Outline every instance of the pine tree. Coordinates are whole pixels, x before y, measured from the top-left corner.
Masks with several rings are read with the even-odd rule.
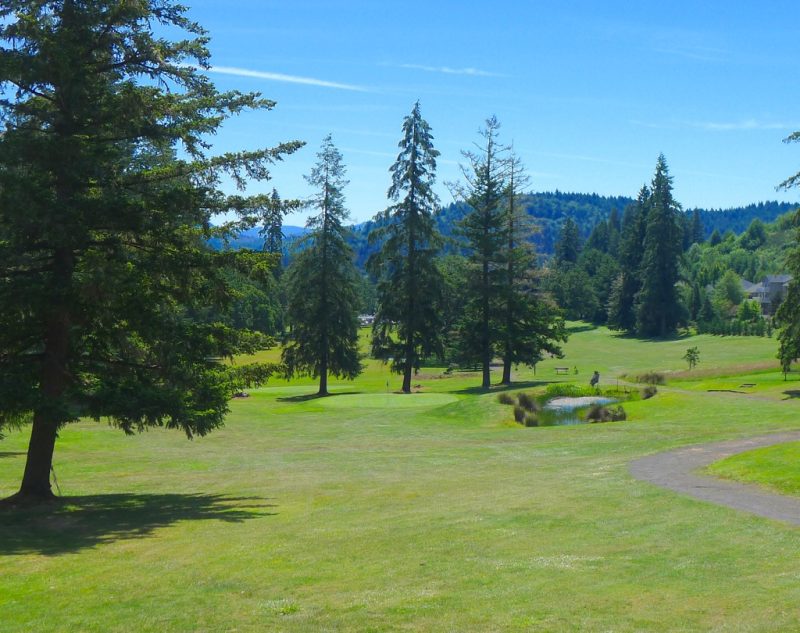
[[[507,186],[505,195],[506,249],[504,257],[506,264],[506,276],[501,308],[499,352],[503,360],[503,372],[501,384],[511,385],[511,367],[521,363],[533,367],[542,359],[545,352],[561,357],[562,353],[557,343],[566,340],[566,331],[563,320],[558,314],[556,309],[537,292],[537,279],[535,273],[535,256],[530,239],[532,231],[530,217],[520,203],[520,191],[529,183],[520,160],[512,151],[508,159]]]
[[[672,198],[672,179],[669,175],[665,158],[662,153],[658,159],[652,184],[641,266],[641,288],[637,295],[636,316],[638,333],[645,336],[664,336],[674,332],[681,319],[682,311],[676,287],[679,277],[679,259],[682,252],[682,232],[679,220],[680,207]]]
[[[329,134],[323,141],[317,162],[305,180],[317,190],[309,204],[320,212],[309,218],[306,225],[311,232],[300,242],[301,250],[287,271],[286,282],[288,301],[288,315],[291,327],[290,338],[282,357],[289,377],[299,374],[319,378],[318,396],[328,395],[328,374],[341,378],[353,379],[362,371],[358,348],[358,274],[353,262],[353,252],[346,240],[348,230],[342,223],[349,217],[344,205],[343,189],[347,184],[342,157]]]
[[[495,117],[487,119],[485,129],[481,130],[482,145],[477,152],[462,152],[468,164],[461,167],[466,184],[455,192],[469,205],[470,210],[460,224],[459,231],[466,241],[472,273],[462,320],[458,330],[459,343],[462,349],[462,356],[478,358],[482,369],[482,388],[487,389],[491,387],[490,370],[494,346],[497,339],[497,320],[502,297],[505,277],[505,261],[503,255],[507,241],[506,219],[503,207],[503,196],[506,190],[507,164],[505,156],[506,147],[498,145],[499,124]]]
[[[411,393],[412,370],[418,369],[421,359],[431,355],[443,356],[441,303],[442,299],[443,278],[436,264],[436,257],[442,242],[432,218],[439,201],[433,190],[438,152],[433,146],[433,138],[429,124],[423,119],[418,101],[403,122],[403,137],[399,144],[401,151],[391,168],[392,182],[387,195],[395,203],[377,217],[381,225],[370,234],[370,242],[382,241],[381,251],[368,261],[368,267],[378,278],[378,306],[373,325],[372,349],[375,358],[392,359],[392,369],[403,375],[402,392]]]
[[[32,422],[27,461],[17,501],[52,498],[49,478],[56,439],[62,427],[81,418],[108,419],[128,434],[155,425],[181,429],[189,436],[205,434],[223,423],[229,397],[249,380],[264,380],[269,367],[232,370],[209,360],[254,348],[260,340],[219,324],[199,321],[192,316],[209,307],[226,310],[233,294],[223,274],[227,264],[260,263],[259,254],[212,253],[204,244],[211,235],[210,218],[217,213],[237,211],[250,223],[267,197],[224,196],[216,187],[226,172],[242,187],[245,177],[268,179],[270,164],[302,145],[290,142],[272,149],[210,156],[208,139],[229,115],[275,105],[252,94],[219,93],[202,71],[209,61],[205,31],[185,16],[184,8],[168,0],[119,3],[111,0],[46,2],[17,0],[0,4],[0,87],[0,115],[5,125],[0,140],[0,426]],[[157,23],[163,32],[185,31],[189,39],[172,41],[151,31]]]

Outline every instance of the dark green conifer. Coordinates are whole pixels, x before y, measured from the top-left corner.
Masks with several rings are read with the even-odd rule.
[[[328,134],[323,141],[317,162],[305,179],[317,190],[309,204],[319,212],[308,219],[306,227],[311,231],[299,244],[300,251],[285,274],[291,332],[282,357],[289,377],[299,374],[319,378],[318,396],[328,395],[328,375],[352,380],[362,371],[358,347],[358,310],[360,304],[358,290],[358,274],[353,262],[353,252],[346,240],[348,230],[343,223],[349,217],[344,205],[343,190],[347,183],[342,157]]]
[[[567,217],[564,222],[561,229],[559,238],[555,246],[555,256],[557,265],[570,264],[576,263],[580,254],[581,248],[581,243],[578,225],[571,217]]]
[[[403,139],[399,142],[400,152],[390,171],[393,179],[387,195],[395,203],[378,216],[379,227],[370,234],[370,241],[382,241],[381,250],[368,261],[368,267],[378,278],[378,305],[373,326],[372,348],[374,357],[392,360],[392,369],[403,375],[402,392],[411,393],[412,371],[419,367],[421,359],[431,355],[443,356],[442,329],[442,277],[435,259],[443,241],[435,228],[433,214],[439,202],[433,190],[438,152],[433,146],[433,138],[429,124],[423,119],[418,101],[403,123]]]
[[[481,130],[482,144],[478,152],[462,152],[468,164],[461,167],[466,183],[456,192],[471,208],[460,224],[459,231],[466,241],[472,273],[467,290],[467,298],[458,332],[459,342],[463,356],[477,358],[482,370],[482,388],[487,389],[491,386],[490,369],[495,344],[497,340],[497,325],[506,277],[504,252],[508,239],[503,200],[507,184],[506,148],[498,144],[499,124],[495,116],[487,119],[485,129]]]
[[[679,219],[680,207],[674,200],[672,194],[672,179],[669,175],[665,158],[662,153],[658,159],[652,183],[640,271],[641,287],[636,298],[636,313],[637,331],[644,336],[664,336],[674,332],[681,319],[682,311],[676,286],[679,279],[679,261],[682,251],[682,232]]]
[[[265,267],[261,253],[212,253],[205,245],[207,238],[224,234],[209,227],[214,213],[238,212],[252,226],[268,197],[225,196],[217,186],[227,173],[242,187],[245,177],[267,180],[271,163],[301,146],[293,142],[270,149],[210,156],[208,140],[228,116],[253,108],[271,108],[274,104],[253,94],[219,93],[201,70],[210,64],[205,31],[185,16],[185,8],[169,0],[58,2],[19,0],[0,4],[0,117],[5,125],[0,140],[0,426],[32,421],[27,461],[17,501],[52,497],[49,478],[56,439],[62,427],[81,418],[107,419],[129,434],[154,425],[182,429],[188,436],[203,435],[222,424],[231,394],[250,380],[264,380],[270,367],[230,370],[214,360],[246,349],[253,351],[263,338],[247,336],[219,323],[198,320],[193,316],[210,308],[225,312],[234,294],[224,273],[227,265]],[[170,40],[169,33],[187,33],[188,39]]]
[[[511,384],[512,366],[522,364],[534,367],[547,353],[561,357],[562,352],[557,342],[566,340],[566,331],[563,320],[556,309],[539,291],[539,281],[535,267],[535,254],[530,240],[533,229],[530,217],[520,203],[521,192],[528,182],[521,161],[512,151],[508,158],[507,183],[505,198],[506,243],[505,252],[506,273],[505,286],[501,302],[499,353],[503,361],[501,384]]]

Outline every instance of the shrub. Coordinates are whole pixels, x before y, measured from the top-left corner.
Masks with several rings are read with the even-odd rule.
[[[589,409],[586,415],[586,419],[591,423],[595,423],[613,421],[621,421],[626,420],[627,416],[621,405],[614,408],[608,408],[599,404],[594,404]]]
[[[518,406],[514,406],[514,418],[516,422],[520,423],[524,423],[525,418],[526,414],[525,410]]]
[[[537,427],[539,424],[538,418],[532,413],[530,413],[525,416],[524,423],[525,427]]]
[[[509,394],[504,392],[504,393],[499,394],[497,399],[501,404],[508,405],[513,405],[515,402],[513,397]]]
[[[648,373],[637,375],[636,378],[636,382],[643,383],[651,385],[662,385],[666,384],[666,380],[664,375],[660,373],[656,372],[646,372]]]
[[[641,393],[642,395],[642,399],[648,399],[652,397],[657,394],[657,388],[653,385],[649,385],[643,389]]]
[[[524,393],[519,393],[517,396],[517,400],[520,407],[530,412],[537,411],[539,408],[538,404],[534,398],[530,394]]]

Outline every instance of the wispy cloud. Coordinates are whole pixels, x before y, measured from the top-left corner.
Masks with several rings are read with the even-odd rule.
[[[788,131],[800,129],[800,122],[791,123],[775,121],[766,121],[755,119],[745,119],[738,121],[669,121],[661,123],[632,120],[631,124],[641,127],[656,129],[672,130],[683,129],[697,129],[714,132],[739,131]]]
[[[656,45],[652,50],[657,53],[667,55],[680,57],[691,60],[707,62],[724,62],[729,58],[729,54],[725,49],[687,45],[683,46],[663,45]]]
[[[434,66],[414,64],[398,64],[397,67],[407,69],[420,70],[428,72],[457,75],[461,75],[481,77],[500,77],[507,76],[501,74],[492,72],[470,67],[460,68],[454,68],[446,66]]]
[[[754,119],[748,119],[736,122],[689,122],[688,126],[711,131],[740,131],[763,130],[790,130],[800,128],[800,124],[794,123],[761,121]]]
[[[213,66],[208,69],[208,72],[243,77],[253,78],[279,82],[299,84],[335,89],[362,92],[371,92],[368,88],[361,86],[330,81],[314,78],[248,69],[236,67],[220,66]]]

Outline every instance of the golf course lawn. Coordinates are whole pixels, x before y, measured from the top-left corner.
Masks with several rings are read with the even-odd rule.
[[[631,478],[627,463],[643,455],[687,445],[800,428],[800,402],[788,393],[800,389],[800,374],[779,374],[775,339],[702,336],[647,342],[574,323],[565,359],[550,359],[514,375],[521,391],[542,392],[551,381],[575,381],[584,386],[596,369],[604,387],[648,371],[665,371],[668,382],[653,399],[625,403],[627,422],[524,429],[512,421],[511,408],[497,402],[498,391],[479,392],[479,375],[424,367],[414,381],[420,394],[397,395],[401,379],[373,360],[356,382],[332,382],[334,396],[317,400],[313,380],[275,381],[232,403],[226,427],[190,442],[176,431],[156,430],[129,437],[104,424],[81,422],[63,430],[56,448],[55,469],[66,505],[0,514],[0,632],[45,632],[479,631],[800,631],[800,528],[694,500]],[[23,471],[27,428],[0,441],[0,497],[14,493]],[[756,383],[743,394],[699,385],[730,380],[737,385]],[[687,373],[683,353],[695,345],[701,353],[697,369]],[[746,468],[767,473],[774,448]],[[554,367],[564,366],[579,372],[555,376]]]
[[[783,494],[800,495],[800,443],[793,442],[785,444],[758,449],[738,454],[712,464],[708,469],[708,473],[720,477],[751,483],[755,483],[765,486]]]

